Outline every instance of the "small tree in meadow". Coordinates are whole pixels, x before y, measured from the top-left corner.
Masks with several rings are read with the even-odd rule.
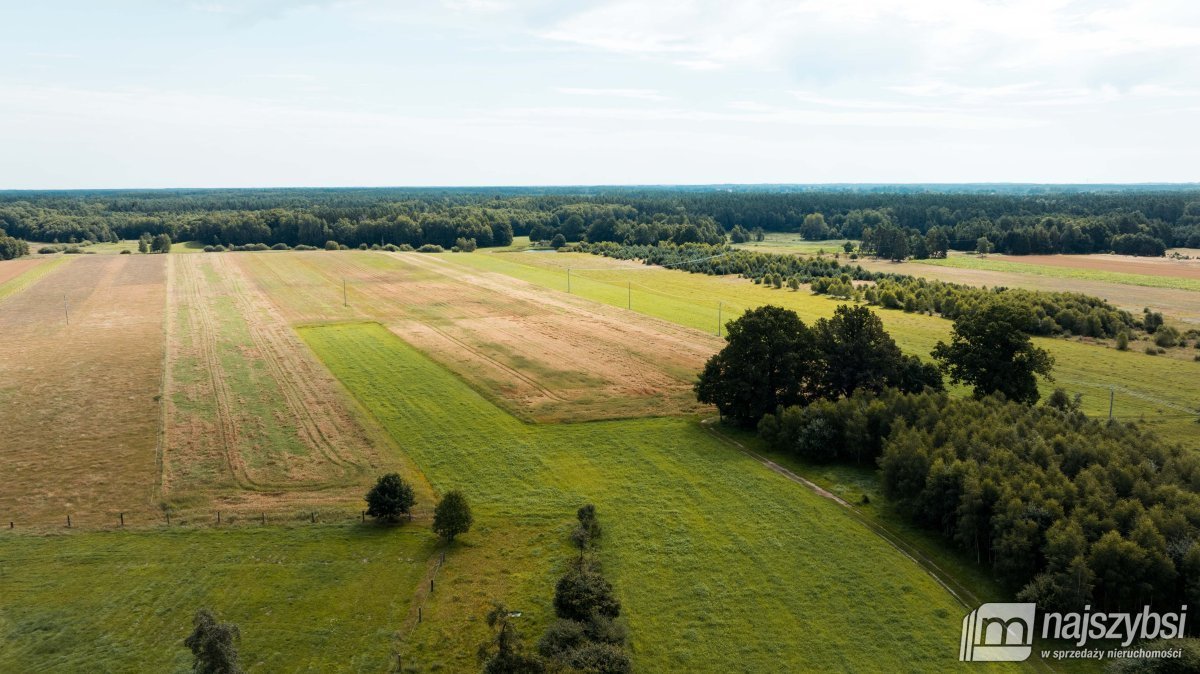
[[[212,612],[206,608],[201,608],[196,613],[193,621],[194,627],[193,633],[183,641],[194,655],[193,672],[200,674],[239,674],[243,671],[240,665],[237,644],[240,639],[240,632],[237,626],[231,623],[220,623]]]
[[[473,519],[469,505],[465,497],[460,491],[455,490],[447,493],[439,502],[435,508],[433,527],[433,531],[448,542],[452,542],[457,535],[467,532],[471,527]]]
[[[415,501],[415,496],[412,486],[408,483],[397,473],[390,473],[380,477],[377,482],[366,495],[365,499],[368,505],[367,514],[378,519],[390,521],[397,519],[402,515],[409,514]]]

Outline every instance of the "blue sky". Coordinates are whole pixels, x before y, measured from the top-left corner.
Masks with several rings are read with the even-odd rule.
[[[0,188],[330,185],[446,185],[897,182],[1179,182],[1200,180],[1200,3],[1189,0],[1098,1],[882,0],[551,2],[518,0],[157,2],[3,2],[0,23],[7,28],[0,44]]]

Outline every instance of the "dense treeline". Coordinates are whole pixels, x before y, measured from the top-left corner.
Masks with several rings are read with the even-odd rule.
[[[5,260],[17,258],[29,254],[29,246],[25,241],[14,237],[8,236],[4,229],[0,229],[0,260]]]
[[[1086,604],[1111,610],[1139,610],[1147,604],[1177,611],[1180,603],[1194,604],[1200,600],[1200,460],[1196,453],[1166,442],[1136,425],[1088,419],[1061,390],[1039,406],[1021,405],[996,396],[965,400],[934,392],[909,394],[887,389],[880,393],[862,391],[840,400],[820,400],[766,417],[760,426],[761,435],[775,447],[813,461],[878,462],[884,492],[911,521],[940,534],[985,564],[1024,601],[1034,601],[1048,610],[1079,610]]]
[[[905,391],[944,390],[942,375],[937,367],[902,353],[877,316],[865,307],[839,306],[830,319],[822,318],[810,328],[792,311],[769,305],[750,310],[727,325],[726,346],[707,362],[694,387],[699,402],[716,405],[724,420],[744,426],[754,426],[766,415],[782,407],[810,403],[817,400],[838,398],[860,390],[880,391],[891,386]]]
[[[948,250],[974,250],[983,237],[1000,253],[1033,253],[1114,251],[1142,255],[1160,254],[1164,246],[1200,246],[1200,189],[1179,187],[965,186],[725,186],[616,188],[305,189],[0,192],[0,225],[16,237],[47,242],[109,241],[165,232],[175,241],[196,240],[209,245],[281,244],[320,246],[330,239],[349,246],[364,244],[452,245],[457,238],[475,239],[480,246],[505,245],[512,235],[530,235],[534,240],[609,241],[648,244],[661,241],[718,243],[729,233],[742,237],[754,231],[795,231],[812,240],[834,237],[865,239],[866,248],[886,256],[934,256]]]
[[[794,289],[801,283],[811,284],[812,292],[839,298],[856,299],[884,308],[936,314],[953,320],[995,299],[1021,308],[1027,318],[1024,331],[1040,336],[1081,335],[1099,338],[1115,338],[1122,333],[1132,334],[1136,331],[1154,332],[1156,325],[1117,308],[1100,298],[1072,292],[1054,292],[1004,288],[981,288],[898,274],[868,271],[857,265],[842,264],[831,258],[791,256],[702,244],[677,245],[663,244],[653,246],[598,243],[584,246],[584,250],[596,254],[713,275],[734,274],[779,288],[786,285]],[[1155,312],[1151,317],[1162,318]]]

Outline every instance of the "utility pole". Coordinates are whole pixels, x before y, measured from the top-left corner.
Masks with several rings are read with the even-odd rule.
[[[65,293],[63,297],[64,314],[67,326],[69,326],[69,318],[68,301],[67,296]]]
[[[1110,404],[1109,414],[1108,416],[1110,422],[1113,418],[1113,411],[1115,392],[1114,388],[1110,387]]]

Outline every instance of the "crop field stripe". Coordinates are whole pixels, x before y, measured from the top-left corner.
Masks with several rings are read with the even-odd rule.
[[[174,257],[175,279],[171,326],[172,370],[165,492],[180,508],[218,498],[229,510],[274,511],[289,504],[343,503],[385,465],[395,465],[395,461],[380,454],[379,449],[392,444],[380,430],[366,428],[356,405],[296,335],[276,305],[255,280],[260,268],[249,254]]]
[[[2,303],[9,297],[25,290],[51,273],[67,264],[72,258],[65,256],[58,256],[51,259],[37,258],[35,263],[30,265],[21,272],[0,283],[0,310],[2,310]],[[23,263],[24,259],[15,261],[9,261],[3,264]]]
[[[956,255],[943,259],[916,260],[915,264],[1029,274],[1057,278],[1068,278],[1090,280],[1137,286],[1194,291],[1200,291],[1200,280],[1195,279],[1094,269],[1086,269],[992,259]]]
[[[646,671],[846,668],[883,671],[905,661],[919,663],[922,670],[949,670],[954,667],[961,607],[927,572],[833,503],[804,489],[713,437],[692,419],[668,418],[558,425],[527,425],[499,409],[458,378],[378,324],[349,324],[300,328],[301,336],[416,461],[439,490],[461,487],[471,499],[479,527],[454,554],[454,568],[479,570],[469,575],[449,575],[429,607],[429,622],[413,632],[409,652],[417,662],[434,658],[450,669],[473,668],[470,653],[486,634],[478,620],[493,596],[526,613],[525,636],[532,639],[548,619],[554,577],[571,558],[567,535],[574,510],[581,502],[596,502],[606,525],[601,555],[627,610],[638,667]],[[496,574],[521,569],[515,585]],[[865,642],[853,636],[865,630],[875,636]]]

